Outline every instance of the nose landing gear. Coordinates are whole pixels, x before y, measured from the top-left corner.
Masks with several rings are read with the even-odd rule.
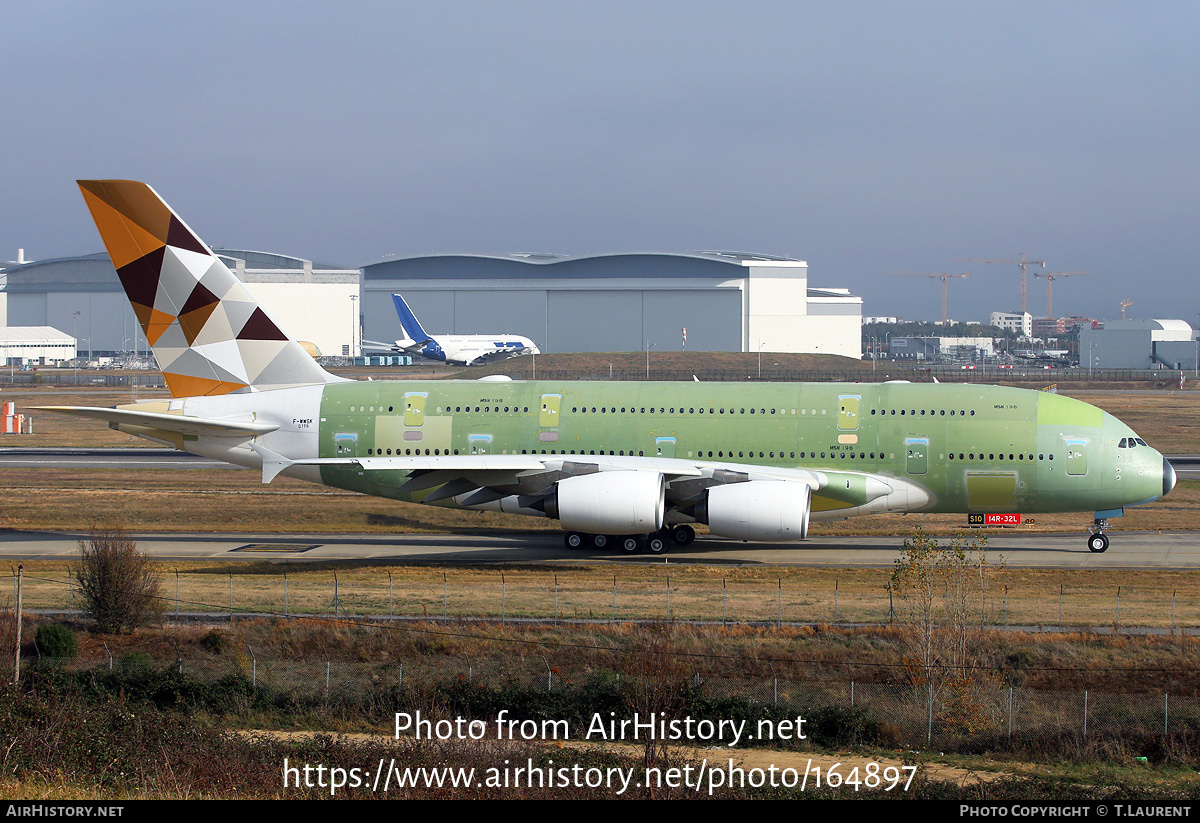
[[[1094,553],[1103,553],[1109,548],[1109,539],[1103,532],[1109,528],[1109,523],[1107,518],[1096,518],[1089,530],[1088,545],[1089,550]]]

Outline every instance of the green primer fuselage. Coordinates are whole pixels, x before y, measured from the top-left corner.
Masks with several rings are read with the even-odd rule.
[[[1157,451],[1145,446],[1118,449],[1118,441],[1136,436],[1122,421],[1089,404],[1055,394],[1005,387],[957,384],[589,382],[569,381],[376,381],[326,385],[320,402],[319,457],[500,454],[599,454],[676,457],[707,464],[758,465],[866,474],[905,480],[927,490],[930,500],[921,510],[943,512],[1109,511],[1157,499],[1163,492],[1163,459]],[[410,501],[414,496],[396,491],[409,473],[401,471],[361,472],[342,466],[322,466],[322,481],[332,486]],[[817,491],[813,503],[814,514],[847,506]]]

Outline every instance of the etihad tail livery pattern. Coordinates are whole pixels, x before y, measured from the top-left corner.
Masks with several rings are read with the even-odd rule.
[[[167,380],[173,399],[105,408],[52,407],[48,409],[107,421],[112,428],[261,471],[264,484],[280,474],[397,500],[557,518],[566,530],[566,543],[658,552],[694,539],[693,523],[705,523],[714,535],[752,541],[804,539],[810,521],[886,512],[1032,513],[1053,511],[1093,512],[1088,549],[1106,550],[1108,519],[1169,493],[1176,480],[1170,464],[1120,420],[1086,403],[1058,395],[1004,387],[946,384],[758,384],[530,381],[344,382],[324,372],[262,312],[238,282],[147,185],[124,181],[81,181],[80,186]]]
[[[510,333],[459,335],[432,335],[426,332],[404,299],[400,294],[392,294],[393,300],[400,323],[406,337],[391,344],[364,341],[364,348],[403,352],[453,364],[466,366],[486,363],[523,355],[541,353],[531,339]]]

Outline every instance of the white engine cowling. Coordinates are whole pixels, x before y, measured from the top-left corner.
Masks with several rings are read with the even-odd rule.
[[[800,540],[806,538],[809,524],[811,490],[807,483],[763,480],[709,487],[707,495],[707,521],[711,532],[716,535],[746,540],[775,541]]]
[[[657,531],[662,527],[665,508],[664,496],[665,482],[662,473],[646,471],[607,471],[562,479],[557,484],[555,505],[558,517],[566,530],[600,534],[643,534]]]

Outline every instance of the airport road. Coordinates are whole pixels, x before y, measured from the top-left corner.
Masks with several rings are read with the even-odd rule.
[[[142,548],[160,559],[187,560],[412,563],[483,565],[489,564],[634,563],[697,563],[731,565],[796,565],[834,567],[889,567],[898,556],[903,537],[817,537],[800,544],[750,544],[702,537],[690,546],[675,548],[666,556],[633,555],[565,548],[560,532],[503,535],[219,535],[134,535]],[[1104,555],[1087,551],[1084,534],[1022,534],[1015,532],[989,535],[988,553],[993,562],[1005,561],[1009,567],[1103,569],[1121,568],[1200,569],[1200,532],[1110,532],[1113,544]],[[0,531],[0,557],[7,561],[69,559],[77,554],[78,533],[41,533]]]

